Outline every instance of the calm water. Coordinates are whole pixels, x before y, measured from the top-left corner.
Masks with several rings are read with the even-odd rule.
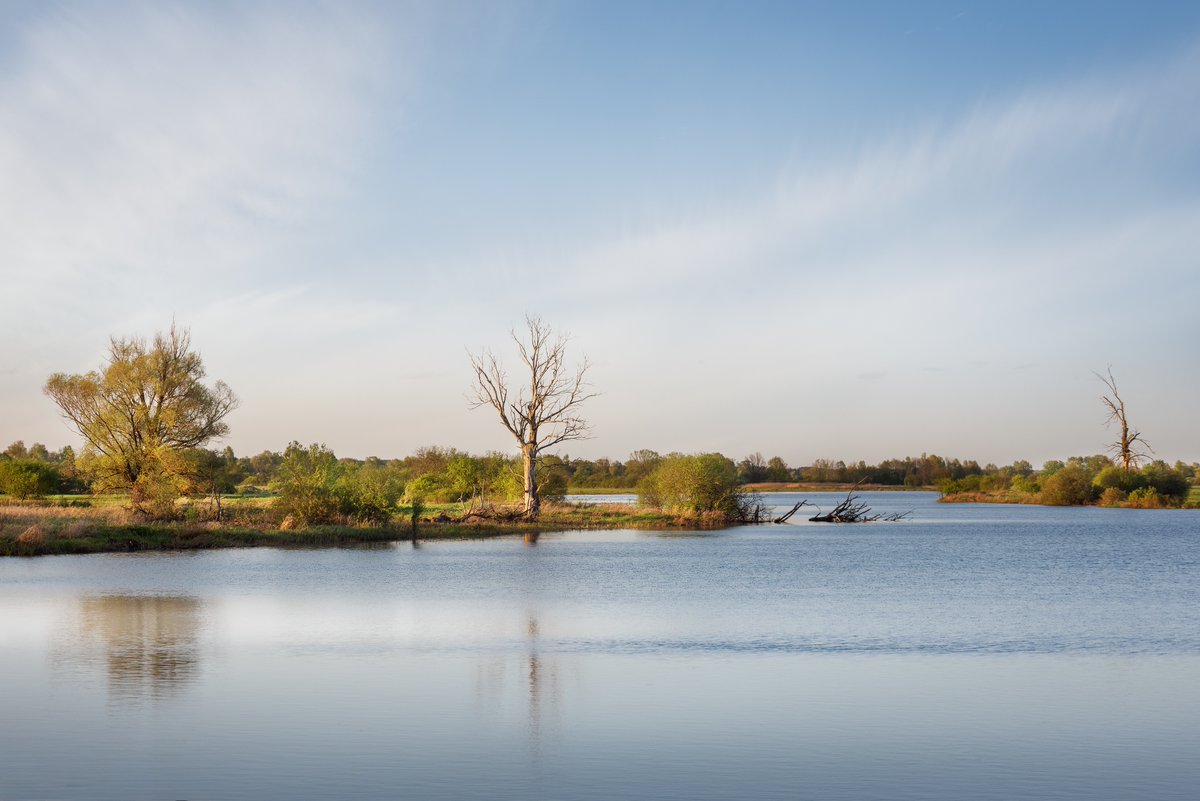
[[[660,799],[1194,799],[1200,796],[1200,513],[938,505],[926,494],[866,494],[878,511],[914,510],[914,519],[900,524],[763,526],[709,533],[581,532],[539,538],[419,544],[366,550],[248,551],[0,560],[0,799]]]

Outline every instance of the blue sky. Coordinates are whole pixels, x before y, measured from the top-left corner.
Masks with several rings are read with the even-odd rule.
[[[999,463],[1101,452],[1108,437],[1095,372],[1112,365],[1137,424],[1165,459],[1200,460],[1195,348],[1200,334],[1200,5],[1185,3],[144,3],[8,3],[0,16],[0,440],[78,445],[40,389],[49,373],[96,368],[109,335],[151,334],[176,320],[189,327],[212,377],[226,380],[242,398],[228,441],[240,454],[321,440],[343,456],[402,455],[429,443],[477,451],[512,447],[496,421],[467,407],[468,350],[505,350],[507,331],[531,312],[572,335],[572,347],[592,360],[594,438],[565,449],[574,455],[623,457],[633,449],[778,453],[794,465],[820,458],[872,461],[926,451]]]

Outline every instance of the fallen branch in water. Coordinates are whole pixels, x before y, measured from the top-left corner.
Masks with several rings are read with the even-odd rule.
[[[808,500],[804,500],[797,503],[786,513],[774,519],[773,523],[780,524],[785,523],[802,507],[809,504]]]
[[[907,518],[912,512],[894,513],[886,515],[878,514],[871,514],[871,509],[855,492],[861,481],[848,492],[846,497],[829,513],[814,516],[809,518],[809,522],[854,523],[873,522],[881,520],[888,522],[896,522]]]

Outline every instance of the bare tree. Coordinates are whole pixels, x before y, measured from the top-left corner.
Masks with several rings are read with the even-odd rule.
[[[1131,430],[1127,417],[1125,403],[1119,394],[1116,382],[1109,367],[1107,371],[1107,377],[1098,373],[1094,373],[1109,389],[1110,394],[1102,395],[1101,400],[1109,412],[1106,425],[1116,422],[1120,427],[1120,439],[1109,446],[1109,450],[1117,457],[1123,470],[1127,472],[1136,467],[1141,460],[1149,457],[1149,453],[1140,450],[1139,445],[1152,453],[1154,451],[1138,431]]]
[[[584,439],[590,435],[590,426],[579,414],[579,405],[596,395],[585,380],[589,364],[586,358],[572,370],[566,363],[567,336],[554,331],[538,317],[525,316],[527,330],[522,336],[515,330],[510,332],[519,354],[528,383],[510,382],[507,374],[494,354],[486,350],[477,355],[469,353],[476,380],[470,408],[489,406],[496,410],[502,423],[519,443],[523,464],[523,503],[525,517],[536,518],[541,510],[536,471],[539,455],[544,451],[566,441]]]

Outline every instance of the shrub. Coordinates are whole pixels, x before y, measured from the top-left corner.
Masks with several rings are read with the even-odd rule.
[[[1141,468],[1140,477],[1144,486],[1152,488],[1160,495],[1169,497],[1178,501],[1186,497],[1189,491],[1189,479],[1186,471],[1177,467],[1173,468],[1162,461],[1157,460]]]
[[[323,444],[312,444],[306,448],[294,441],[288,445],[278,472],[277,489],[279,496],[275,502],[276,507],[285,517],[291,517],[296,525],[304,525],[335,522],[340,512],[340,503],[336,486],[343,473],[343,468],[332,451]]]
[[[980,492],[982,483],[982,475],[969,475],[959,479],[944,478],[938,481],[937,486],[942,495],[947,495],[971,492]]]
[[[1084,505],[1090,503],[1094,496],[1094,488],[1088,474],[1081,466],[1072,464],[1058,470],[1044,482],[1041,497],[1042,503],[1046,505]]]
[[[404,491],[404,483],[397,469],[389,466],[364,465],[356,469],[343,471],[335,486],[335,494],[342,512],[362,522],[382,524],[390,520]]]
[[[1102,469],[1094,478],[1093,483],[1097,488],[1104,490],[1115,488],[1126,494],[1144,485],[1144,481],[1140,473],[1133,471],[1128,471],[1116,466],[1110,466]]]
[[[1114,486],[1109,486],[1104,489],[1100,496],[1099,505],[1106,507],[1119,507],[1124,503],[1127,497],[1125,492],[1119,488]]]
[[[1035,478],[1029,475],[1014,475],[1010,486],[1013,491],[1030,494],[1034,494],[1040,492],[1041,486]]]
[[[1153,487],[1142,487],[1129,494],[1128,499],[1124,505],[1128,508],[1153,509],[1167,508],[1170,505],[1165,498],[1160,495]]]
[[[732,461],[719,453],[694,455],[674,455],[666,457],[653,472],[641,481],[638,486],[639,504],[678,514],[700,515],[718,513],[729,519],[736,519],[741,513],[744,500],[740,491],[736,466]]]

